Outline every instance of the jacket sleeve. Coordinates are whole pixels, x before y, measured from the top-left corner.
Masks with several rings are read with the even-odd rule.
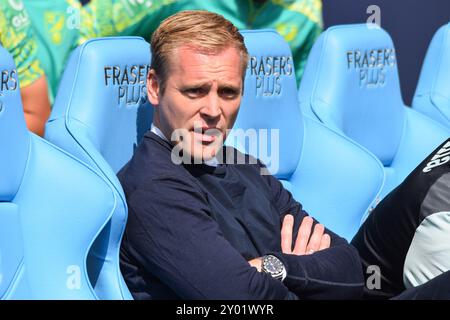
[[[204,194],[196,186],[194,182],[176,177],[167,176],[150,182],[131,193],[128,198],[129,214],[127,225],[127,238],[134,251],[140,254],[136,258],[147,272],[157,277],[168,286],[182,299],[297,299],[296,295],[288,290],[284,284],[263,273],[257,272],[230,244],[223,236],[216,221],[209,216],[209,206]]]
[[[284,283],[289,289],[297,294],[300,299],[359,299],[362,295],[364,284],[361,262],[357,250],[344,239],[326,228],[325,233],[329,234],[331,238],[331,244],[330,248],[308,255],[301,256],[286,254],[279,252],[272,253],[280,258],[284,263],[287,269],[287,276]],[[269,175],[264,177],[272,190],[273,197],[273,201],[280,213],[280,219],[283,219],[285,215],[289,213],[294,216],[294,232],[293,239],[296,239],[298,230],[302,220],[309,215],[302,208],[301,204],[297,202],[275,177]],[[320,222],[314,219],[314,225]]]

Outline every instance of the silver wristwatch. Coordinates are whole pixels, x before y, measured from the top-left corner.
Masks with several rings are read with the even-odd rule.
[[[286,269],[284,265],[280,259],[273,255],[266,255],[262,257],[262,264],[261,268],[262,272],[266,273],[270,275],[275,279],[282,281],[284,280],[287,274]]]

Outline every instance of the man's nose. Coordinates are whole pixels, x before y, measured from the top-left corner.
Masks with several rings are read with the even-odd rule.
[[[205,104],[201,110],[200,113],[201,111],[202,116],[212,119],[214,119],[220,116],[222,112],[220,104],[220,99],[217,95],[213,94],[210,94],[208,98],[208,99],[205,100]]]

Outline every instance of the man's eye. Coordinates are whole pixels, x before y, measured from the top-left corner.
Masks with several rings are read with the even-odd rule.
[[[232,99],[236,98],[239,94],[240,93],[236,90],[234,89],[230,89],[226,88],[221,90],[220,91],[219,95],[226,99]]]
[[[202,88],[190,88],[183,91],[183,93],[189,97],[193,98],[204,95],[205,94],[205,90]]]

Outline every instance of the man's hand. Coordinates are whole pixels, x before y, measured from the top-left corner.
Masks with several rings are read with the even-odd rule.
[[[282,252],[286,254],[301,255],[306,255],[313,254],[314,252],[329,248],[331,243],[331,239],[329,235],[324,233],[324,226],[321,224],[317,224],[314,228],[312,236],[311,231],[313,223],[313,219],[308,216],[304,218],[300,226],[294,248],[292,250],[292,243],[294,220],[294,216],[288,214],[284,217],[281,232],[281,242]],[[247,261],[251,266],[257,268],[258,271],[261,272],[262,259],[260,257]]]
[[[313,219],[308,216],[304,218],[300,225],[297,237],[295,241],[294,249],[292,249],[294,218],[292,215],[288,214],[284,217],[281,232],[281,242],[282,252],[286,254],[303,255],[311,254],[313,253],[330,247],[331,239],[329,235],[324,233],[324,226],[320,224],[315,225],[312,235],[311,236],[311,231],[313,224]]]
[[[262,258],[258,257],[259,258],[255,258],[247,262],[251,265],[251,266],[256,268],[259,271],[257,272],[261,272],[262,266]]]

